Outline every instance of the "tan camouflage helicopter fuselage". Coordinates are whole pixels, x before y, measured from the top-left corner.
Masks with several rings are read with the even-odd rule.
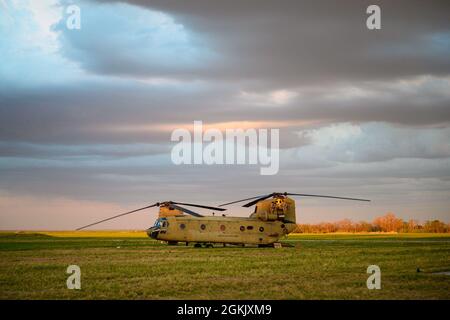
[[[159,216],[153,227],[147,230],[148,235],[153,238],[159,240],[166,241],[170,244],[175,244],[179,242],[207,244],[219,243],[228,244],[240,244],[269,245],[274,243],[294,230],[296,226],[295,201],[287,196],[280,195],[270,199],[260,201],[256,204],[254,212],[248,217],[230,217],[222,215],[198,217],[186,215],[181,211],[174,209],[169,206],[160,206]]]

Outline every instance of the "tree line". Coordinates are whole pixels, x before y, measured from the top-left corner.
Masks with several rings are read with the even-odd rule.
[[[322,233],[345,232],[387,232],[410,233],[422,232],[431,233],[450,233],[450,223],[446,223],[439,220],[430,220],[423,223],[413,219],[406,221],[397,217],[392,212],[376,218],[371,222],[362,221],[358,222],[354,222],[348,219],[335,222],[323,222],[315,224],[297,224],[296,233]]]

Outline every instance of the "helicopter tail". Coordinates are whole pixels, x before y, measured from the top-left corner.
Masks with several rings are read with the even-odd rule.
[[[283,209],[284,215],[283,221],[287,223],[291,223],[295,224],[296,222],[296,213],[295,202],[293,199],[289,198],[282,199],[284,207]]]

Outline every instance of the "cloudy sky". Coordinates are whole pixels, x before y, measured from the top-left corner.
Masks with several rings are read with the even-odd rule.
[[[369,220],[392,211],[402,218],[423,220],[436,218],[450,222],[450,1],[268,1],[264,0],[222,1],[195,0],[189,1],[159,0],[148,1],[54,0],[31,1],[0,0],[0,229],[73,229],[84,224],[161,200],[175,200],[215,204],[275,191],[327,194],[373,199],[371,203],[302,198],[297,201],[297,220],[307,222],[344,219]],[[180,127],[191,128],[194,120],[200,120],[212,128],[280,128],[280,172],[273,176],[261,176],[256,165],[175,166],[170,160],[171,132]],[[153,223],[157,211],[148,211],[104,224],[103,228],[145,228]],[[368,30],[366,9],[371,3],[381,6],[381,30]],[[81,9],[81,30],[67,28],[67,6],[76,4]],[[231,215],[247,215],[248,211],[234,205],[227,212]]]

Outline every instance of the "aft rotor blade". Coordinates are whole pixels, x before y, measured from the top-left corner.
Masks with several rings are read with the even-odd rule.
[[[117,218],[123,216],[139,211],[153,207],[158,206],[159,206],[159,203],[157,203],[141,208],[137,209],[124,213],[96,222],[82,227],[76,229],[77,231],[91,226]]]
[[[203,217],[203,215],[201,215],[195,212],[188,209],[184,208],[180,206],[178,206],[173,203],[171,203],[170,206],[171,207],[174,209],[179,210],[181,211],[189,214],[196,217]]]
[[[256,199],[252,201],[243,205],[243,207],[250,207],[254,205],[260,201],[264,200],[276,195],[290,195],[294,196],[315,197],[327,198],[338,199],[348,200],[359,201],[364,201],[368,202],[371,200],[365,199],[353,198],[323,195],[309,194],[289,193],[285,192],[283,193],[279,193],[275,192],[264,196],[253,197],[228,203],[221,205],[222,206],[231,204],[243,201]]]
[[[228,209],[222,208],[221,208],[209,206],[195,204],[185,203],[175,202],[171,202],[172,204],[176,204],[189,206],[201,208],[213,210],[222,211],[224,211]]]
[[[345,200],[362,201],[369,202],[372,200],[365,199],[353,198],[343,197],[324,195],[306,194],[288,193],[282,193],[285,195],[301,196],[310,197],[319,197],[324,198],[341,199]]]
[[[259,198],[264,197],[266,196],[264,195],[262,196],[257,196],[244,199],[231,202],[219,205],[219,207],[220,207],[233,204],[241,202],[250,200]]]

